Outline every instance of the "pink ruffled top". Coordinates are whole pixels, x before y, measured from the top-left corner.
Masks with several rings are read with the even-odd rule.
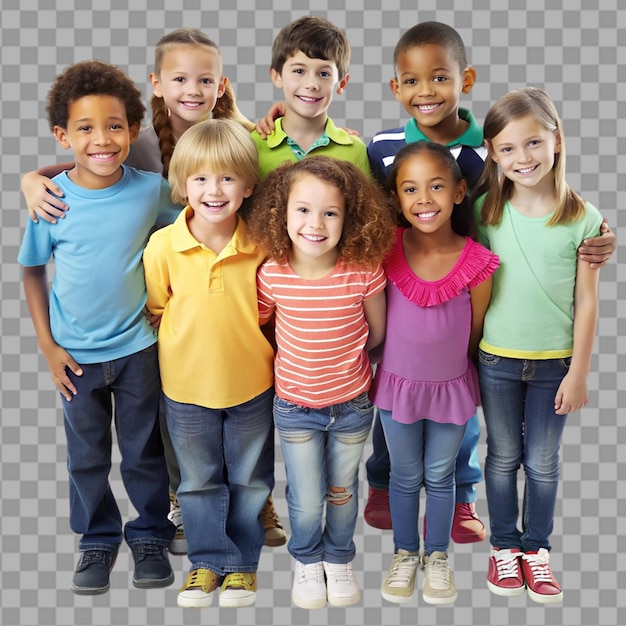
[[[383,264],[387,275],[387,329],[382,358],[378,366],[370,392],[371,401],[380,408],[391,412],[394,420],[403,423],[412,423],[421,419],[462,425],[473,415],[480,402],[480,395],[476,368],[467,354],[471,327],[471,306],[469,290],[487,279],[498,268],[499,260],[496,255],[469,238],[454,268],[443,278],[434,282],[424,281],[414,274],[403,255],[402,236],[405,228],[399,228],[395,245]]]

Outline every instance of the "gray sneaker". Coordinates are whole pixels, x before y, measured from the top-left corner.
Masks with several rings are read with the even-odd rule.
[[[424,555],[423,560],[425,573],[423,587],[423,598],[425,602],[436,605],[451,604],[457,599],[457,593],[453,575],[449,567],[448,556],[445,552],[434,551],[429,555]]]
[[[418,552],[409,552],[400,548],[394,556],[388,575],[384,580],[381,589],[382,597],[389,602],[400,603],[404,603],[408,602],[412,599],[414,592],[416,572],[420,564],[420,557]]]
[[[80,558],[76,567],[71,587],[72,592],[79,595],[96,595],[106,593],[110,587],[110,573],[116,561],[118,550],[116,546],[112,546],[114,550],[91,550],[81,551]]]
[[[141,543],[130,546],[135,564],[135,568],[133,578],[133,586],[143,589],[167,587],[173,583],[175,578],[167,555],[167,551],[165,547],[148,543]]]

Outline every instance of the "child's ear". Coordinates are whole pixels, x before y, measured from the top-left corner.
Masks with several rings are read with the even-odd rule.
[[[69,149],[71,146],[68,137],[67,130],[57,125],[53,129],[53,133],[55,138],[60,144],[64,149]]]
[[[136,123],[129,127],[130,144],[131,143],[133,143],[138,137],[140,129],[140,123]]]
[[[223,96],[226,90],[227,77],[223,76],[218,86],[217,94],[217,98],[219,98]]]
[[[343,93],[350,78],[350,74],[346,74],[343,79],[339,81],[336,93],[339,95]]]
[[[400,100],[400,87],[397,79],[394,75],[394,77],[390,79],[389,84],[391,90],[397,100]]]
[[[457,189],[455,194],[454,203],[458,204],[462,202],[466,194],[467,190],[467,183],[465,179],[461,179],[457,185]]]
[[[561,140],[561,135],[560,131],[556,130],[555,133],[556,142],[555,145],[555,153],[557,153],[561,152],[562,143]]]
[[[150,73],[150,81],[153,87],[153,92],[155,96],[160,98],[163,97],[159,80],[155,73]]]
[[[476,71],[474,67],[469,66],[464,70],[463,74],[462,93],[466,94],[470,92],[472,88],[476,81]]]
[[[270,72],[271,80],[276,88],[281,89],[283,88],[283,84],[281,76],[281,74],[274,69],[272,68],[271,67]]]

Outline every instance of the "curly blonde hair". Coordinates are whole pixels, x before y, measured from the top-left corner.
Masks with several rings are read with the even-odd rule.
[[[292,246],[287,229],[287,203],[293,185],[304,176],[314,176],[337,187],[343,196],[345,204],[345,215],[342,234],[338,245],[339,257],[344,263],[372,270],[381,262],[394,243],[396,225],[388,198],[374,181],[368,179],[358,167],[351,163],[324,156],[311,156],[294,163],[289,162],[281,165],[270,173],[254,195],[250,213],[247,218],[250,235],[258,245],[266,251],[268,257],[279,262],[285,262]]]

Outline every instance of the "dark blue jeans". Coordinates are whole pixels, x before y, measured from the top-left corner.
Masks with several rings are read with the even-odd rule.
[[[481,351],[479,353],[479,376],[483,408],[487,430],[487,455],[485,465],[485,483],[490,522],[492,545],[499,548],[517,548],[524,552],[550,548],[549,538],[552,532],[559,477],[559,450],[567,416],[555,414],[554,399],[559,386],[569,368],[570,359],[529,360],[500,357]],[[519,521],[517,480],[520,466],[523,466],[525,479],[522,516]]]
[[[82,535],[79,550],[98,549],[114,551],[124,538],[130,546],[142,543],[152,543],[168,547],[176,528],[166,519],[169,509],[168,480],[158,422],[160,383],[156,343],[148,349],[113,361],[91,364],[81,364],[83,376],[68,373],[78,392],[69,402],[62,397],[67,445],[67,460],[70,488],[70,524],[73,531]],[[112,418],[115,425],[121,458],[121,476],[129,498],[139,516],[123,525],[120,512],[109,483],[112,446]]]
[[[457,458],[455,468],[456,492],[456,502],[463,503],[470,503],[475,502],[477,497],[475,485],[483,478],[478,457],[477,448],[480,436],[480,424],[476,413],[466,424],[465,434]],[[390,468],[389,453],[379,415],[376,416],[372,430],[373,451],[366,461],[366,467],[367,479],[369,486],[378,489],[389,489]]]

